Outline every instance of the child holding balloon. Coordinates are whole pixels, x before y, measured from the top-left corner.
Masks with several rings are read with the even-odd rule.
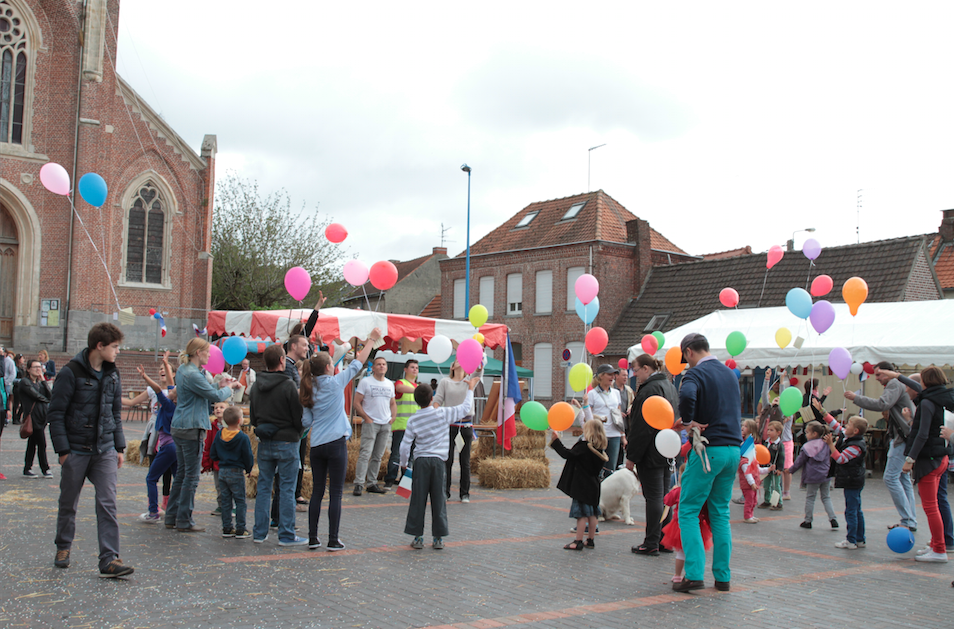
[[[676,485],[665,495],[663,503],[672,510],[672,516],[668,524],[663,527],[663,536],[661,544],[667,548],[673,549],[675,553],[675,560],[674,575],[672,579],[673,584],[683,581],[683,571],[685,559],[685,555],[682,548],[678,514],[678,509],[681,484],[677,481]],[[704,547],[708,551],[712,546],[712,535],[707,506],[703,505],[699,516],[700,526]],[[686,456],[691,446],[687,443],[683,447],[681,453],[682,458]],[[685,462],[680,466],[678,477],[681,478],[686,466]]]
[[[754,512],[757,502],[758,489],[761,484],[761,477],[757,460],[750,461],[747,457],[741,457],[738,470],[739,482],[742,491],[744,503],[744,523],[759,523],[759,518],[754,517]],[[751,435],[754,439],[758,424],[752,419],[747,419],[742,422],[741,433],[744,441]]]
[[[782,492],[782,472],[784,465],[781,437],[783,428],[781,422],[771,421],[766,428],[766,445],[769,455],[769,459],[766,467],[763,471],[768,475],[764,487],[763,502],[759,508],[769,508],[774,511],[782,510],[781,496]]]
[[[599,513],[600,491],[600,472],[609,458],[605,452],[607,445],[607,439],[602,422],[590,418],[583,426],[583,436],[571,449],[567,449],[560,440],[560,432],[551,431],[551,447],[567,462],[556,487],[572,498],[570,517],[577,519],[576,539],[563,547],[568,550],[581,550],[585,547],[591,549],[595,548],[594,537],[597,530],[597,520]],[[583,539],[584,531],[593,531],[584,543]]]
[[[822,503],[830,522],[832,530],[839,528],[830,497],[829,472],[831,463],[828,445],[823,441],[823,437],[829,433],[827,427],[815,420],[806,425],[805,431],[807,442],[801,449],[799,455],[792,466],[785,470],[791,473],[803,468],[802,475],[802,480],[807,489],[805,508],[805,518],[799,527],[808,529],[812,529],[813,513],[816,495],[820,492]]]

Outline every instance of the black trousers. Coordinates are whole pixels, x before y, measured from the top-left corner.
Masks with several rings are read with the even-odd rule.
[[[653,467],[637,464],[636,468],[642,488],[642,492],[646,502],[645,510],[646,524],[646,532],[643,544],[649,548],[657,548],[661,540],[663,526],[669,521],[671,514],[664,523],[661,520],[664,509],[663,499],[670,488],[670,472],[668,467]]]

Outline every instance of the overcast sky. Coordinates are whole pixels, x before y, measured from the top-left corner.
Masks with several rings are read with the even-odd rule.
[[[442,221],[449,230],[449,253],[456,256],[465,247],[467,178],[459,166],[472,166],[471,243],[532,202],[587,192],[587,148],[606,143],[592,153],[591,189],[601,189],[689,253],[698,254],[751,245],[756,252],[784,242],[797,230],[812,226],[822,247],[856,242],[857,190],[862,188],[861,240],[872,240],[937,231],[942,209],[954,208],[954,57],[949,50],[954,4],[937,2],[890,4],[863,2],[626,2],[336,3],[305,1],[122,0],[118,71],[196,151],[205,133],[218,135],[218,177],[230,170],[258,181],[264,193],[285,187],[295,205],[325,214],[349,228],[348,250],[369,264],[382,258],[409,260],[439,246]]]

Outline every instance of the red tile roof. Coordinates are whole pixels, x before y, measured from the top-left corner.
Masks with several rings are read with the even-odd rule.
[[[487,235],[471,245],[471,255],[491,253],[598,240],[627,243],[626,222],[638,218],[602,190],[593,192],[552,200],[533,203],[522,209]],[[651,230],[651,248],[677,253],[687,253],[654,230]],[[562,220],[568,209],[578,203],[586,203],[575,218]],[[532,212],[538,212],[526,227],[516,228],[517,224]]]
[[[954,242],[943,242],[939,234],[929,234],[925,236],[928,238],[930,256],[936,273],[943,290],[954,290]]]
[[[429,302],[419,314],[420,317],[440,318],[441,312],[441,295],[438,294]]]
[[[752,254],[752,250],[751,246],[746,246],[741,248],[720,252],[708,254],[703,254],[702,258],[708,260],[719,259],[723,259],[737,257],[743,255],[747,255]]]

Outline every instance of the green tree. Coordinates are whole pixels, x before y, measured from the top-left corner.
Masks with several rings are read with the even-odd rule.
[[[211,250],[213,257],[212,308],[223,310],[244,310],[298,307],[284,287],[284,275],[289,268],[300,265],[311,274],[312,290],[302,303],[311,308],[321,289],[329,299],[329,305],[337,303],[347,286],[341,276],[342,247],[328,241],[323,232],[330,221],[322,218],[317,211],[292,212],[289,195],[284,189],[263,197],[256,181],[238,178],[233,172],[216,185],[216,200],[213,216]]]

